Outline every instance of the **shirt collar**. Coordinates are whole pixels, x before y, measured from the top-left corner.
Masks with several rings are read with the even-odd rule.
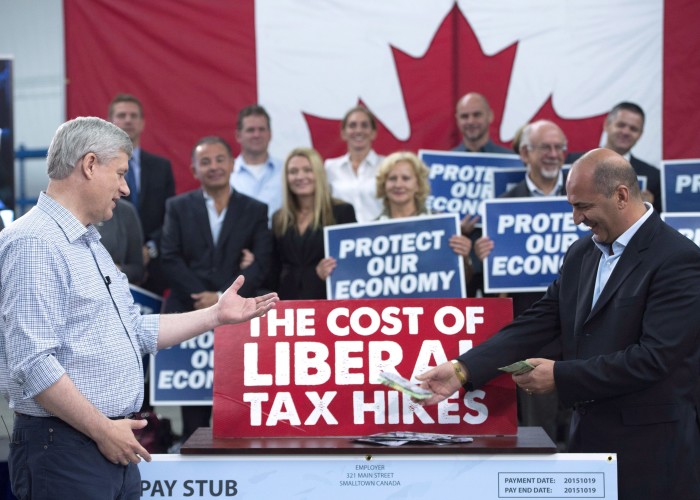
[[[362,160],[361,165],[367,164],[374,165],[378,164],[378,155],[372,148],[370,150],[364,159]],[[342,163],[347,165],[351,165],[350,156],[349,152],[342,156]]]
[[[214,198],[211,196],[202,188],[202,192],[204,200],[207,202],[214,202]],[[229,194],[231,194],[235,191],[234,190],[232,186],[229,186]]]
[[[53,219],[64,233],[68,241],[72,243],[86,234],[89,239],[95,236],[99,241],[99,232],[91,225],[87,228],[66,208],[50,196],[44,192],[41,192],[37,202],[37,207]],[[89,231],[90,227],[94,231]]]
[[[563,174],[560,168],[558,175],[556,184],[552,192],[548,194],[545,193],[538,187],[535,184],[531,179],[528,172],[525,177],[528,189],[532,196],[536,197],[553,196],[558,196],[562,194],[563,186]]]
[[[237,168],[242,167],[248,170],[248,166],[245,161],[242,154],[239,154],[234,161],[234,173],[239,169]],[[267,169],[274,168],[274,164],[271,157],[268,152],[267,160],[263,163]]]
[[[644,204],[647,209],[645,213],[631,226],[614,241],[611,245],[599,242],[593,237],[593,242],[604,255],[610,255],[610,249],[612,246],[613,254],[620,255],[629,243],[629,242],[639,229],[648,219],[654,211],[652,205],[646,202]]]

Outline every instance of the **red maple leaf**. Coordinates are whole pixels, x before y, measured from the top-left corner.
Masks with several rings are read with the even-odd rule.
[[[378,120],[378,136],[373,147],[379,154],[388,154],[394,151],[428,149],[449,150],[461,141],[454,117],[456,100],[468,92],[479,92],[487,98],[493,110],[495,118],[490,129],[491,138],[495,142],[509,147],[511,142],[499,140],[499,130],[517,45],[512,45],[492,57],[484,54],[471,27],[456,5],[441,23],[426,54],[420,58],[414,58],[395,48],[393,50],[396,66],[401,82],[412,133],[407,140],[399,140]],[[559,117],[551,106],[551,97],[540,109],[532,120],[544,118],[552,120],[561,126],[568,138],[570,151],[589,149],[598,146],[603,122],[603,115],[584,119],[566,120]],[[323,119],[309,114],[305,114],[313,144],[325,158],[339,156],[346,152],[346,145],[340,138],[340,120]]]

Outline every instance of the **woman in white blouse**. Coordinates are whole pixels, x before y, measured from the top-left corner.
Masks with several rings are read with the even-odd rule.
[[[383,157],[378,155],[372,148],[372,144],[376,137],[377,131],[375,118],[369,110],[362,106],[356,106],[348,111],[343,118],[341,126],[341,136],[348,146],[348,152],[343,156],[326,160],[325,164],[328,180],[334,197],[353,204],[358,222],[365,222],[375,220],[382,211],[382,201],[376,197],[375,180],[378,167]]]

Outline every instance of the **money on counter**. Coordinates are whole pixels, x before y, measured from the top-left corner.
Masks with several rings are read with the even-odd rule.
[[[357,442],[371,444],[376,444],[393,447],[397,447],[409,443],[437,445],[439,446],[462,443],[472,443],[474,438],[465,436],[430,433],[423,433],[398,431],[393,432],[374,434],[369,436],[359,437],[354,440]]]

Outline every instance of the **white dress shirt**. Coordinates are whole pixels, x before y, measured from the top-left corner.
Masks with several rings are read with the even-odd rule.
[[[343,200],[353,205],[358,222],[367,222],[375,220],[381,214],[383,207],[382,200],[376,197],[376,177],[379,165],[384,158],[371,149],[367,156],[360,164],[357,173],[354,172],[350,160],[349,154],[339,157],[325,160],[325,166],[328,178],[328,182],[331,187],[333,197]]]

